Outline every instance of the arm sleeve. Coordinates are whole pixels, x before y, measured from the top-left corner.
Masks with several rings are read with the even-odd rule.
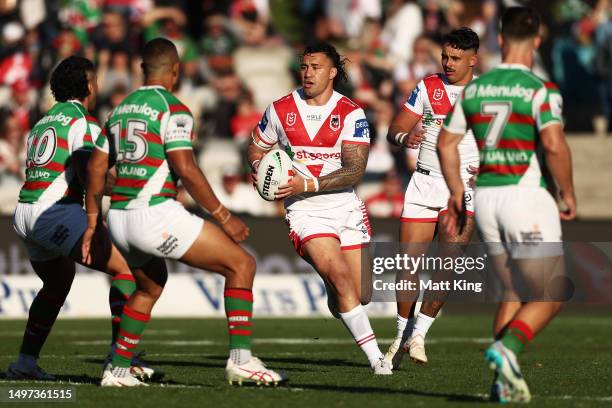
[[[557,87],[553,84],[549,82],[544,87],[540,88],[534,97],[533,103],[534,117],[535,117],[538,130],[541,130],[550,125],[555,124],[559,124],[563,125],[562,110],[563,112],[563,99]]]
[[[422,97],[423,93],[424,85],[423,81],[419,81],[419,82],[406,101],[401,108],[410,113],[420,117],[423,115],[424,110]]]
[[[109,141],[106,135],[106,131],[101,131],[95,139],[94,146],[96,149],[100,150],[105,153],[108,154],[110,153]]]
[[[457,100],[451,112],[449,112],[444,121],[443,128],[450,133],[464,135],[467,130],[467,123],[465,115],[463,108],[463,96],[461,95]]]
[[[164,148],[166,152],[177,150],[187,149],[191,150],[192,146],[194,122],[193,118],[186,106],[184,109],[174,113],[169,112],[165,114],[163,119],[162,117],[162,139],[164,144]]]
[[[89,130],[88,124],[85,118],[81,117],[73,122],[68,132],[68,142],[69,152],[71,153],[75,152],[79,150],[87,150],[85,147],[85,137]]]
[[[344,125],[341,132],[341,137],[342,143],[370,144],[370,132],[369,125],[366,119],[364,111],[360,108],[355,110],[346,116]]]
[[[276,114],[272,105],[269,105],[262,116],[257,126],[256,130],[258,135],[262,142],[270,147],[277,143],[279,138],[278,129],[279,126],[277,122]]]

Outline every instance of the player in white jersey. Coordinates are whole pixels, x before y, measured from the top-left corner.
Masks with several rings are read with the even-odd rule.
[[[391,374],[391,368],[384,360],[362,303],[366,303],[361,289],[361,250],[370,240],[370,225],[364,205],[356,196],[353,187],[361,178],[366,167],[369,149],[369,128],[363,111],[352,101],[333,90],[333,83],[346,78],[343,60],[331,44],[319,44],[305,48],[300,67],[303,87],[269,105],[254,133],[248,152],[249,161],[255,174],[261,157],[277,143],[292,157],[295,174],[287,184],[279,188],[276,199],[284,199],[291,239],[300,255],[314,267],[326,283],[330,310],[334,316],[341,319],[366,355],[375,374]]]
[[[390,143],[414,149],[420,148],[416,169],[407,188],[401,220],[400,242],[406,245],[410,256],[419,256],[427,251],[428,243],[432,242],[437,230],[440,243],[455,243],[464,244],[470,241],[474,228],[473,194],[470,179],[477,170],[479,161],[478,151],[472,132],[467,133],[460,146],[462,178],[466,186],[465,202],[468,216],[461,234],[450,236],[437,227],[439,219],[447,210],[449,192],[441,172],[436,150],[437,137],[447,114],[467,83],[474,77],[473,68],[477,64],[478,35],[468,28],[460,28],[444,36],[441,61],[444,72],[429,76],[420,81],[391,124],[387,138]],[[412,360],[421,364],[427,363],[424,344],[426,334],[443,304],[443,295],[426,291],[420,311],[415,319],[415,299],[418,294],[398,294],[397,336],[384,357],[397,368],[404,353],[408,351]],[[420,121],[421,129],[414,131]]]

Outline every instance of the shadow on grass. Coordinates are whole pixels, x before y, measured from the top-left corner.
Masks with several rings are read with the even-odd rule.
[[[341,392],[355,394],[369,394],[400,395],[408,395],[424,397],[441,398],[454,402],[488,403],[488,400],[483,397],[473,395],[461,394],[454,394],[439,392],[423,391],[411,389],[396,389],[380,387],[364,386],[347,386],[316,384],[309,384],[289,383],[290,387],[301,388],[305,390],[329,392]]]

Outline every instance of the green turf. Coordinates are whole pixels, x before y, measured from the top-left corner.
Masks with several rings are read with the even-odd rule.
[[[260,319],[255,321],[255,336],[263,342],[255,343],[255,353],[272,367],[282,369],[290,376],[289,386],[275,388],[231,387],[223,380],[226,355],[226,323],[222,320],[154,319],[144,336],[141,348],[147,351],[147,361],[166,370],[165,384],[137,389],[103,389],[98,386],[102,357],[106,354],[107,322],[100,320],[62,320],[58,322],[44,350],[41,366],[64,381],[86,383],[77,387],[78,406],[201,407],[253,407],[276,406],[319,407],[356,407],[364,404],[393,407],[443,406],[454,405],[472,406],[485,402],[492,375],[483,362],[483,351],[487,344],[491,319],[489,315],[448,315],[438,320],[430,332],[430,343],[427,348],[430,364],[422,368],[407,362],[391,377],[373,377],[361,351],[352,343],[340,322],[332,319]],[[561,316],[527,348],[521,357],[523,371],[534,395],[532,406],[568,407],[612,405],[612,317],[601,314],[580,315],[566,314]],[[16,354],[24,321],[0,321],[0,367],[6,367]],[[394,321],[378,319],[373,324],[384,352],[394,331]],[[274,344],[270,341],[279,338],[307,339],[306,344]],[[46,386],[32,383],[8,383],[2,378],[0,386],[14,385]]]

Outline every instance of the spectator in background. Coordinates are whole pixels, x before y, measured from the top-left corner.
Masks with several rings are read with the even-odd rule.
[[[22,132],[27,133],[39,118],[40,112],[34,103],[34,91],[30,83],[26,80],[19,80],[12,84],[11,89],[11,102],[8,107],[11,116],[17,120],[22,131]]]
[[[225,207],[233,213],[241,213],[256,216],[265,216],[278,215],[278,203],[268,202],[262,199],[251,185],[245,182],[243,176],[238,166],[232,165],[223,167],[222,172],[221,185],[213,185],[213,189],[219,200]]]
[[[212,84],[215,92],[215,99],[209,108],[203,112],[202,122],[207,125],[202,129],[204,137],[231,138],[232,134],[231,127],[231,119],[235,114],[237,101],[243,91],[240,81],[236,74],[232,71],[227,71],[219,74],[217,78],[213,80]]]
[[[381,38],[387,49],[394,63],[399,64],[407,64],[412,58],[413,43],[418,36],[422,34],[423,30],[423,18],[421,9],[416,2],[412,1],[393,0],[389,9],[390,15],[384,26]]]
[[[441,47],[430,39],[423,35],[416,38],[413,48],[413,58],[409,63],[397,65],[393,73],[393,77],[397,85],[399,94],[398,96],[402,103],[416,86],[421,79],[433,73],[437,72],[439,56],[441,52]]]
[[[141,21],[143,32],[144,40],[149,41],[157,37],[164,37],[173,42],[177,49],[181,62],[188,61],[192,61],[198,58],[198,52],[194,42],[188,34],[184,31],[187,21],[185,14],[179,8],[173,7],[157,7],[152,9],[143,15]]]
[[[9,213],[13,211],[16,203],[16,199],[22,186],[24,172],[23,165],[25,154],[25,142],[24,138],[25,134],[17,118],[11,115],[8,110],[0,112],[0,212]]]
[[[595,120],[595,130],[599,133],[604,133],[608,131],[612,131],[612,1],[600,0],[598,4],[598,16],[597,20],[598,25],[595,32],[595,63],[598,86],[602,109],[601,116]]]
[[[128,96],[129,92],[129,88],[122,84],[116,84],[114,88],[110,91],[109,95],[104,98],[101,102],[96,104],[98,112],[97,116],[100,123],[105,123],[106,119],[110,114],[112,110],[117,106]]]
[[[234,55],[234,69],[239,79],[252,93],[257,108],[262,111],[275,100],[291,92],[295,84],[289,67],[293,63],[295,56],[291,49],[276,38],[267,37],[267,26],[264,19],[255,14],[249,12],[248,17],[243,23],[242,39],[243,43],[236,51]],[[274,60],[274,64],[269,63]]]
[[[238,45],[237,40],[233,34],[226,25],[227,21],[226,17],[222,15],[216,14],[208,17],[205,21],[205,31],[200,42],[200,47],[206,59],[207,67],[211,70],[213,74],[231,69],[233,62],[232,54]]]
[[[25,34],[25,30],[19,22],[13,21],[6,24],[2,27],[2,38],[0,50],[0,84],[10,86],[16,82],[29,79],[33,68],[33,61],[31,57],[27,52],[24,42]]]
[[[106,48],[98,53],[98,68],[97,72],[99,88],[99,94],[101,98],[108,97],[112,90],[118,86],[122,86],[131,90],[137,88],[139,84],[138,78],[140,78],[140,74],[134,71],[135,67],[128,49],[123,49],[118,46],[112,50]]]
[[[130,32],[127,21],[123,14],[112,9],[105,10],[101,18],[101,23],[94,32],[93,37],[93,42],[98,52],[107,51],[123,50],[132,56],[136,52],[137,48],[136,40],[132,38]]]
[[[395,171],[389,171],[386,175],[383,184],[382,191],[368,198],[366,198],[365,203],[368,214],[373,217],[392,218],[398,219],[401,215],[404,202],[404,197],[402,184],[400,179]]]
[[[255,127],[261,117],[262,112],[257,109],[255,105],[251,94],[247,92],[243,92],[239,97],[236,104],[236,113],[231,120],[231,131],[234,141],[241,146],[243,146],[247,143],[250,142],[251,132]]]

